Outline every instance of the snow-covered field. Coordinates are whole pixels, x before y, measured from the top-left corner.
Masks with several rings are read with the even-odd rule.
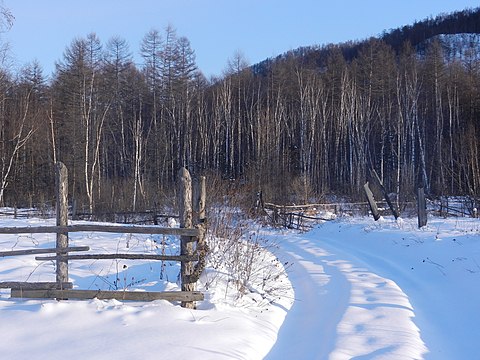
[[[164,301],[146,303],[92,300],[82,301],[28,300],[10,299],[8,289],[0,289],[0,355],[6,359],[159,359],[423,359],[473,359],[477,358],[480,321],[480,220],[467,218],[430,218],[427,228],[417,229],[415,219],[395,220],[388,218],[375,222],[370,218],[342,218],[318,226],[308,233],[267,229],[261,230],[261,237],[277,245],[273,252],[287,270],[288,280],[280,273],[275,279],[282,285],[267,295],[252,287],[239,300],[224,274],[226,269],[210,267],[201,280],[200,288],[206,295],[205,301],[198,303],[198,310],[188,310]],[[77,289],[126,289],[132,291],[177,289],[178,263],[100,260],[71,261],[70,277]],[[178,245],[173,238],[97,233],[75,233],[70,235],[71,246],[91,246],[91,252],[117,252],[178,253]],[[54,263],[37,261],[31,256],[0,258],[0,281],[55,281]],[[0,235],[0,251],[55,246],[54,234]],[[50,220],[16,220],[0,217],[0,226],[20,226],[52,224]],[[266,268],[275,262],[275,257],[268,253],[258,257]]]

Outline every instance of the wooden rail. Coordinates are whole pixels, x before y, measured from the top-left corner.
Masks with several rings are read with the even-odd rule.
[[[339,207],[343,207],[347,205],[350,206],[366,206],[369,204],[366,202],[354,202],[350,203],[316,203],[312,204],[294,205],[281,205],[270,203],[264,203],[264,208],[269,209],[279,209],[292,210],[292,211],[296,210],[300,211],[305,210],[309,210],[313,208],[322,208],[327,209]]]
[[[0,252],[0,257],[16,256],[23,255],[41,254],[56,253],[62,253],[82,251],[89,251],[91,247],[85,246],[79,247],[56,248],[31,249],[20,250],[4,251]]]
[[[198,255],[185,256],[187,255],[167,255],[145,254],[121,254],[117,253],[115,254],[96,254],[74,255],[41,256],[35,257],[36,260],[40,261],[59,260],[57,259],[70,260],[90,260],[113,259],[140,260],[151,260],[172,261],[187,262],[198,261]]]
[[[194,291],[190,292],[182,291],[154,292],[134,291],[113,291],[91,290],[79,290],[75,289],[71,290],[47,289],[32,290],[16,289],[11,289],[11,296],[17,298],[46,298],[69,299],[91,299],[95,298],[100,299],[113,299],[133,301],[144,301],[163,300],[174,301],[191,302],[204,300],[204,296],[202,293]]]
[[[27,290],[34,290],[57,289],[73,289],[73,283],[69,282],[65,283],[49,282],[0,282],[0,288],[20,289]]]
[[[85,224],[76,224],[78,225],[56,226],[17,227],[4,227],[0,228],[0,234],[15,234],[38,233],[56,233],[83,232],[96,232],[119,233],[154,234],[172,235],[179,236],[195,237],[201,235],[201,230],[194,228],[170,228],[154,226],[128,226]]]

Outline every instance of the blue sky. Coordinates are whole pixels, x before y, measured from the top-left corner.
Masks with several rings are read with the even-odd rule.
[[[386,30],[409,24],[427,17],[480,6],[480,1],[462,0],[351,0],[345,1],[333,0],[177,0],[4,0],[0,2],[14,14],[15,20],[11,30],[1,36],[1,41],[8,41],[16,64],[23,65],[35,59],[39,61],[47,76],[53,71],[55,62],[61,59],[64,51],[74,39],[95,32],[104,44],[113,36],[119,36],[128,41],[132,53],[137,56],[140,42],[148,31],[155,28],[162,33],[167,25],[172,25],[177,30],[177,34],[188,38],[196,54],[197,64],[207,77],[211,75],[220,75],[225,68],[228,60],[239,50],[251,64],[302,46],[358,40],[377,35]]]

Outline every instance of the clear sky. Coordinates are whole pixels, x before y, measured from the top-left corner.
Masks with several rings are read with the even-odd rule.
[[[195,53],[198,66],[206,76],[220,75],[236,51],[243,53],[248,62],[252,64],[302,46],[327,44],[362,39],[379,34],[386,30],[409,24],[436,15],[480,6],[480,1],[465,0],[297,0],[98,0],[0,0],[3,5],[11,11],[15,18],[13,26],[9,31],[1,36],[1,41],[8,41],[16,64],[22,65],[37,59],[48,76],[53,71],[55,62],[62,59],[64,51],[74,39],[95,32],[102,42],[106,43],[112,36],[119,36],[128,42],[132,53],[138,59],[139,45],[146,32],[156,28],[161,34],[169,23],[177,30],[177,34],[188,38]]]

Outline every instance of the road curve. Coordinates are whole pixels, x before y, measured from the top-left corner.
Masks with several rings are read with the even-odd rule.
[[[277,341],[265,359],[271,360],[284,359],[330,359],[334,360],[349,359],[421,359],[427,351],[426,347],[420,336],[419,330],[413,321],[414,312],[407,296],[395,282],[377,274],[366,264],[352,254],[340,249],[335,243],[322,241],[321,232],[315,231],[307,235],[292,233],[283,237],[278,255],[281,260],[293,264],[289,271],[289,278],[295,290],[295,301],[280,330]]]

